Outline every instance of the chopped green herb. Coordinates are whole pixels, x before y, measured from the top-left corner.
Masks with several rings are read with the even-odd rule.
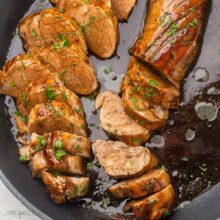
[[[106,209],[109,205],[110,204],[110,200],[107,196],[107,198],[104,198],[101,203],[101,206]]]
[[[74,111],[78,113],[82,112],[82,109],[80,108],[74,108]]]
[[[173,25],[172,23],[170,27],[166,32],[166,33],[168,36],[169,37],[174,35],[174,33],[175,35],[178,29],[179,28],[177,24],[173,23]]]
[[[49,101],[51,101],[55,99],[57,95],[55,91],[51,85],[48,85],[46,88],[45,93],[48,100]]]
[[[60,176],[62,174],[58,171],[56,170],[52,172],[55,177]]]
[[[196,12],[196,8],[195,7],[191,7],[190,10],[192,12]]]
[[[90,4],[90,0],[85,0],[83,1],[87,4]]]
[[[60,12],[63,13],[65,12],[64,8],[59,9]]]
[[[134,141],[134,143],[139,144],[141,144],[141,139],[139,138],[135,138]]]
[[[27,105],[27,101],[24,91],[22,91],[20,97],[22,103],[25,107]]]
[[[9,83],[8,81],[8,86],[11,87],[15,87],[16,86],[15,82],[11,81]]]
[[[152,199],[154,200],[149,201],[149,204],[153,206],[154,205],[158,202],[157,199]]]
[[[198,19],[194,18],[196,19],[194,19],[186,25],[188,26],[186,27],[196,27],[198,24]]]
[[[64,34],[58,33],[58,37],[61,41],[60,46],[61,48],[68,47],[69,44],[69,40],[65,37],[67,36],[62,35]]]
[[[163,213],[163,217],[165,217],[170,216],[171,212],[170,211],[166,211]]]
[[[80,151],[81,149],[82,148],[78,145],[77,145],[73,147],[77,150],[75,151]]]
[[[37,146],[35,148],[36,151],[39,151],[40,150],[47,145],[46,139],[42,136],[38,136],[37,138],[38,142]]]
[[[56,151],[55,156],[56,159],[60,159],[67,154],[66,153],[64,150],[60,149]]]
[[[64,70],[60,72],[59,74],[63,79],[65,77],[66,71],[67,70]]]
[[[77,194],[78,192],[78,185],[74,185],[73,188],[74,194]]]
[[[87,169],[89,170],[93,170],[97,167],[96,166],[94,163],[90,162],[91,163],[87,163]]]
[[[67,100],[67,96],[65,92],[62,92],[61,96],[62,94],[62,98],[64,101]]]
[[[81,191],[82,194],[84,195],[88,193],[89,189],[88,185],[85,185]]]
[[[189,158],[185,156],[184,155],[181,159],[183,161],[187,161],[185,162],[189,161]]]
[[[140,119],[139,124],[142,125],[146,124],[146,121],[145,120],[141,120]]]
[[[80,127],[81,129],[85,129],[86,127],[86,125],[85,124],[81,124]]]
[[[27,161],[27,155],[22,155],[19,157],[19,161],[23,162],[26,161]]]
[[[108,66],[109,67],[105,67],[103,71],[104,71],[104,73],[108,75],[113,72],[113,71],[112,67]]]
[[[54,146],[53,144],[54,148],[58,149],[62,149],[63,145],[62,141],[61,140],[57,140],[54,144]]]
[[[20,117],[23,122],[27,123],[28,122],[28,118],[19,111],[16,111],[14,114]]]
[[[33,27],[31,34],[33,37],[37,37],[37,33],[35,29]]]
[[[132,103],[134,104],[138,102],[138,99],[137,98],[133,96],[131,99]]]

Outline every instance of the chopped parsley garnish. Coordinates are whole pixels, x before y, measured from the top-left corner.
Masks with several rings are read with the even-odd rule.
[[[109,206],[110,202],[110,200],[107,196],[107,198],[104,198],[101,203],[101,206],[105,209]]]
[[[149,80],[148,83],[150,86],[158,86],[158,82],[155,80]]]
[[[85,129],[86,127],[86,125],[85,124],[81,124],[80,127],[81,129]]]
[[[22,103],[25,107],[27,105],[27,101],[24,91],[22,91],[20,97]]]
[[[78,113],[82,112],[82,109],[80,108],[74,108],[74,111]]]
[[[103,70],[106,75],[108,75],[113,72],[113,70],[111,66],[108,66],[103,69],[105,70]]]
[[[85,0],[83,1],[87,4],[90,4],[90,0]]]
[[[23,162],[26,161],[27,161],[27,155],[22,155],[19,157],[19,161]]]
[[[91,163],[87,163],[87,169],[89,170],[93,170],[97,167],[96,166],[94,163],[90,162]]]
[[[198,24],[198,19],[194,18],[196,19],[194,19],[186,25],[188,26],[186,27],[196,27]]]
[[[16,86],[15,82],[11,81],[8,83],[9,88],[10,87],[15,87]]]
[[[62,92],[61,96],[62,94],[62,98],[64,101],[67,100],[67,96],[65,92]]]
[[[64,34],[58,33],[58,37],[61,41],[60,46],[61,48],[68,47],[69,44],[69,40],[65,37],[67,36],[62,35]]]
[[[154,205],[157,203],[157,199],[152,199],[154,200],[149,201],[149,204],[153,206]]]
[[[28,118],[19,111],[16,111],[14,114],[20,117],[23,122],[27,123],[28,122]]]
[[[55,99],[57,94],[56,93],[52,86],[50,85],[49,84],[46,88],[45,93],[48,100],[49,101],[51,101]]]
[[[184,155],[181,159],[183,161],[187,161],[185,162],[189,161],[189,158],[185,156]]]
[[[33,27],[31,34],[33,37],[37,37],[37,33],[35,29]]]
[[[62,149],[63,145],[62,141],[58,140],[54,143],[53,147],[57,149]]]
[[[83,195],[87,193],[88,193],[89,189],[88,185],[85,185],[82,190],[81,192]]]
[[[38,142],[37,146],[35,148],[36,151],[39,151],[40,150],[47,145],[46,139],[42,136],[38,136],[37,138]]]
[[[137,98],[133,96],[131,99],[132,103],[134,104],[138,102],[138,99]]]
[[[73,188],[73,190],[74,194],[78,193],[78,185],[74,185]]]
[[[172,213],[170,211],[166,211],[163,213],[163,217],[166,217],[170,215]]]
[[[173,24],[172,23],[170,27],[166,32],[166,33],[168,36],[168,37],[172,36],[177,33],[178,27],[178,25],[174,23]]]
[[[64,70],[60,72],[59,74],[63,79],[65,77],[66,71],[67,70]]]
[[[60,159],[67,154],[66,153],[64,150],[60,149],[56,151],[55,156],[56,159]]]
[[[74,147],[76,151],[80,151],[81,149],[82,148],[78,145],[74,146]]]

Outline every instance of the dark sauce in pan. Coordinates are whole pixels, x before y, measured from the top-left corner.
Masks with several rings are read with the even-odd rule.
[[[182,91],[182,101],[178,111],[171,111],[168,123],[163,132],[155,134],[146,146],[150,147],[158,156],[161,160],[161,167],[169,172],[176,192],[176,207],[182,207],[195,197],[207,190],[220,180],[220,118],[218,113],[220,105],[220,47],[218,47],[220,35],[220,22],[219,15],[220,1],[214,0],[206,31],[201,54],[194,69],[184,81]],[[91,58],[97,70],[98,79],[101,84],[100,91],[110,89],[118,92],[120,82],[126,70],[129,58],[128,49],[132,44],[137,36],[142,24],[147,1],[140,0],[137,5],[127,23],[120,23],[120,41],[117,53],[110,59],[104,60],[100,60],[91,55]],[[109,214],[112,219],[132,219],[132,216],[124,216],[122,210],[126,201],[117,200],[107,193],[107,188],[116,182],[116,181],[108,177],[95,159],[87,163],[87,173],[91,178],[91,188],[88,196],[78,201],[77,204],[81,206],[94,209]],[[109,139],[104,132],[99,126],[99,113],[94,106],[94,96],[91,96],[82,98],[90,131],[90,137],[91,141],[98,139]],[[7,60],[18,54],[23,52],[21,41],[16,34],[12,41],[8,54]],[[5,97],[6,113],[10,116],[10,120],[13,125],[11,129],[16,139],[16,129],[14,125],[13,113],[16,109],[13,101],[10,97]],[[35,12],[51,6],[47,1],[41,0],[37,0],[31,7],[27,14]]]

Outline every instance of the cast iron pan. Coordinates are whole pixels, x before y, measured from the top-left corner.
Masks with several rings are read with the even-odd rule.
[[[203,173],[204,179],[208,178],[212,180],[210,189],[204,192],[205,185],[190,197],[193,201],[183,209],[177,209],[169,219],[178,220],[214,220],[220,217],[220,185],[217,181],[220,179],[219,168],[220,129],[218,117],[213,123],[201,122],[196,119],[192,118],[192,127],[197,131],[195,140],[191,143],[181,141],[183,133],[181,130],[183,126],[187,127],[185,119],[189,115],[193,117],[194,113],[193,105],[197,100],[210,101],[216,102],[216,97],[204,95],[203,92],[213,85],[217,87],[220,74],[220,0],[213,0],[209,18],[201,52],[197,63],[192,69],[184,83],[183,90],[183,102],[180,110],[182,114],[171,113],[171,120],[174,120],[163,133],[165,140],[165,147],[157,152],[167,167],[171,176],[177,167],[189,173],[194,171],[194,165],[200,161],[207,163],[209,174]],[[107,210],[100,209],[96,210],[82,208],[73,203],[68,203],[64,205],[57,205],[53,203],[46,192],[44,187],[41,181],[33,179],[27,166],[19,162],[18,157],[17,144],[14,138],[14,127],[9,123],[6,105],[9,107],[9,116],[13,110],[13,101],[8,97],[0,96],[0,171],[0,178],[17,197],[23,203],[42,219],[88,220],[99,219],[111,219]],[[118,91],[118,86],[125,72],[129,58],[128,49],[132,44],[140,31],[142,24],[146,7],[146,0],[139,0],[128,22],[120,24],[120,41],[117,53],[110,59],[103,61],[99,60],[93,56],[91,57],[98,71],[98,78],[102,85],[101,90],[110,89]],[[1,66],[4,64],[5,60],[23,52],[20,40],[17,36],[12,40],[12,34],[15,30],[16,25],[25,14],[41,9],[41,6],[50,6],[48,2],[41,0],[36,1],[30,0],[0,0],[0,62]],[[89,123],[96,123],[98,126],[98,116],[91,113],[94,108],[94,103],[87,98],[83,98],[87,116]],[[209,73],[210,79],[206,82],[197,82],[193,79],[194,71],[199,67],[205,68]],[[103,131],[96,127],[92,126],[91,131],[91,141],[98,138],[107,139]],[[182,153],[188,153],[188,156],[192,156],[192,163],[178,162],[177,157],[185,155]],[[113,75],[107,76],[103,74],[103,66],[112,66],[114,71]],[[179,189],[179,183],[174,177],[174,184],[178,195]],[[172,130],[177,137],[171,140],[168,137]],[[177,201],[181,202],[184,200],[177,197]],[[185,186],[192,184],[186,181]]]

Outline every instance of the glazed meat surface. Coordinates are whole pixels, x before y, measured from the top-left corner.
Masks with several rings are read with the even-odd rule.
[[[120,198],[136,198],[143,197],[148,195],[159,191],[166,187],[170,184],[170,179],[168,174],[163,170],[154,170],[138,178],[122,181],[112,186],[108,189],[115,197]]]
[[[124,21],[122,20],[127,20],[134,6],[135,6],[136,0],[111,0],[111,6],[113,11],[119,20]]]
[[[67,47],[50,48],[52,46],[46,46],[41,49],[36,51],[44,60],[51,64],[58,73],[61,78],[64,82],[65,86],[76,93],[82,95],[87,95],[93,93],[97,89],[98,85],[94,68],[91,62],[84,51],[80,47],[79,45],[71,45]]]
[[[200,41],[204,25],[205,10],[208,0],[189,0],[185,1],[179,0],[174,1],[170,0],[165,1],[159,0],[150,0],[148,3],[148,8],[144,27],[142,32],[134,45],[130,51],[132,54],[146,62],[156,69],[175,85],[179,87],[187,71],[193,62],[199,48],[199,41]]]
[[[136,92],[136,90],[134,86],[127,86],[123,94],[122,99],[125,109],[129,116],[136,120],[139,124],[149,130],[156,130],[161,129],[164,127],[169,115],[169,114],[168,110],[159,105],[152,104],[149,100],[145,99],[140,95]]]
[[[42,178],[45,185],[46,185],[51,196],[54,201],[59,204],[66,202],[68,200],[72,200],[76,198],[84,196],[88,193],[89,187],[89,178],[87,178],[81,177],[81,178],[65,176],[56,176],[48,172],[43,172],[42,174]]]
[[[39,48],[49,44],[52,48],[57,49],[66,47],[73,44],[80,46],[83,51],[87,52],[87,50],[84,37],[81,33],[80,28],[77,24],[73,19],[67,15],[54,8],[50,8],[28,16],[22,20],[19,26],[20,35],[23,41],[25,49],[29,51]]]
[[[110,7],[102,1],[98,0],[92,0],[88,3],[83,0],[61,0],[57,2],[57,9],[62,10],[76,20],[81,27],[81,31],[85,34],[87,45],[90,51],[96,55],[101,58],[107,58],[111,56],[114,52],[118,41],[118,24],[116,16],[113,13]]]
[[[129,146],[122,142],[116,141],[117,142],[111,141],[107,141],[97,140],[92,146],[92,150],[100,165],[104,167],[106,173],[113,178],[119,179],[128,178],[140,175],[154,168],[157,164],[157,160],[153,154],[146,148],[141,146]]]
[[[74,174],[79,175],[83,175],[85,170],[84,171],[84,166],[82,157],[78,156],[68,155],[66,154],[61,157],[60,156],[60,151],[54,152],[54,150],[52,149],[43,149],[34,154],[31,161],[30,165],[32,170],[32,173],[34,177],[41,177],[43,171],[56,171],[67,174],[74,175]]]
[[[19,148],[19,152],[22,157],[25,158],[25,161],[31,160],[32,157],[38,149],[38,145],[39,147],[43,139],[45,143],[45,144],[44,148],[53,149],[54,149],[54,147],[58,146],[63,149],[66,153],[68,153],[72,155],[76,155],[80,156],[84,158],[88,158],[91,156],[90,143],[88,139],[82,136],[61,131],[56,131],[52,133],[45,133],[42,135],[37,135],[36,133],[32,133],[30,143],[24,146]]]
[[[96,108],[100,108],[100,119],[101,123],[100,124],[103,129],[112,137],[113,137],[130,145],[139,145],[147,141],[150,135],[150,131],[144,128],[140,125],[134,120],[128,116],[124,109],[121,98],[116,94],[115,93],[110,91],[106,91],[98,95],[96,101]]]
[[[29,116],[28,117],[28,125],[29,133],[33,133],[42,134],[46,132],[52,132],[57,130],[61,130],[83,136],[87,137],[87,126],[85,121],[79,114],[75,112],[67,105],[63,102],[55,101],[55,100],[50,103],[44,104],[44,103],[36,105],[30,112]]]
[[[173,205],[174,199],[175,194],[174,193],[173,187],[169,184],[167,187],[160,191],[152,195],[142,199],[130,201],[127,202],[124,208],[124,211],[127,212],[132,210],[132,211],[135,215],[135,217],[139,219],[142,218],[150,220],[158,220],[162,217],[167,215],[171,209]]]
[[[161,105],[165,108],[170,109],[168,108],[172,108],[176,109],[178,107],[180,94],[179,90],[174,87],[173,85],[157,75],[153,70],[139,61],[134,57],[131,57],[128,67],[128,71],[126,76],[123,81],[121,87],[121,93],[125,90],[127,86],[132,85],[136,86],[135,87],[135,92],[140,94],[144,97],[143,98],[157,105]]]
[[[17,105],[20,112],[24,115],[28,115],[33,107],[38,104],[50,102],[54,100],[61,101],[67,103],[72,109],[74,111],[82,117],[84,117],[84,114],[82,105],[80,100],[78,96],[74,93],[66,88],[63,84],[58,77],[54,77],[54,79],[48,79],[44,81],[41,80],[30,83],[27,89],[23,92],[22,92],[17,101]]]
[[[23,54],[16,57],[9,61],[4,65],[3,70],[0,74],[0,92],[4,94],[9,95],[13,97],[19,97],[22,91],[24,91],[29,84],[30,82],[44,80],[49,78],[53,78],[56,76],[58,76],[54,68],[44,60],[38,56],[33,54]]]

